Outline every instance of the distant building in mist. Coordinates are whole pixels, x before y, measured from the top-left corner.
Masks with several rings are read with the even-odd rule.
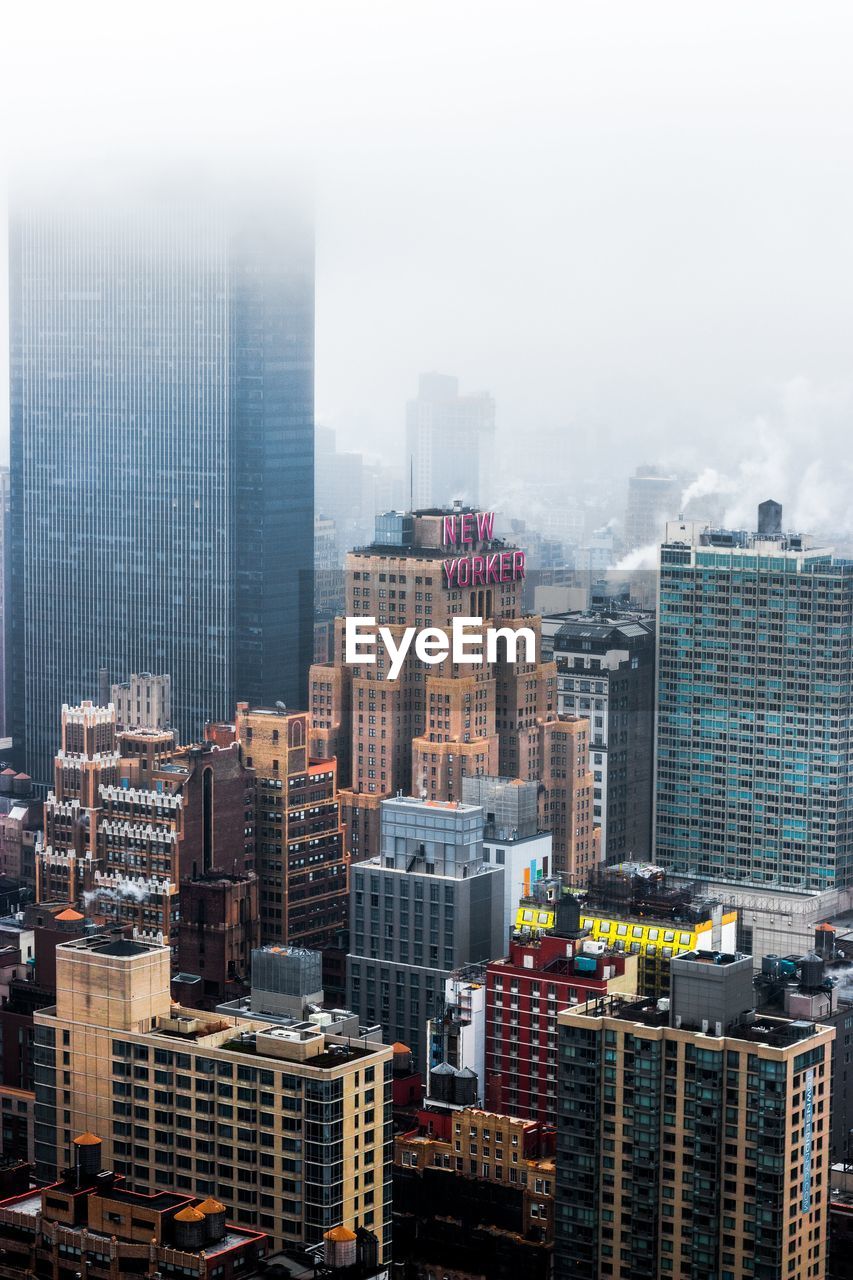
[[[853,828],[849,819],[853,787],[848,737],[853,698],[853,565],[800,535],[783,534],[781,507],[768,501],[759,507],[758,533],[718,530],[683,521],[668,523],[660,557],[657,690],[655,860],[669,871],[756,888],[812,892],[853,887]]]
[[[335,552],[338,568],[342,569],[345,553],[353,546],[369,542],[372,538],[376,514],[400,508],[405,503],[401,469],[382,462],[368,460],[359,452],[338,450],[335,430],[324,426],[317,426],[315,440],[315,506],[317,514],[334,522],[336,533]]]
[[[616,537],[612,524],[608,524],[598,529],[594,530],[586,546],[581,548],[578,559],[579,568],[594,577],[601,574],[614,567],[617,558]]]
[[[640,466],[629,479],[625,526],[625,550],[630,551],[652,545],[658,545],[664,533],[666,521],[679,515],[681,491],[681,484],[678,477],[654,466]]]
[[[312,651],[313,513],[314,250],[312,222],[294,202],[266,190],[229,203],[129,195],[119,202],[63,198],[13,213],[10,252],[13,647],[12,717],[21,762],[41,783],[49,779],[60,707],[96,695],[100,678],[120,683],[139,670],[171,674],[173,726],[184,741],[200,738],[205,720],[225,718],[236,701],[303,703]]]
[[[411,488],[411,509],[442,507],[458,499],[470,506],[487,505],[491,499],[491,464],[495,441],[495,407],[493,397],[487,393],[460,395],[458,378],[431,373],[420,375],[418,396],[407,405],[407,469],[406,482]]]

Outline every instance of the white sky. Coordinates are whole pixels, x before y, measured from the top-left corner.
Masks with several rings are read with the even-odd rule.
[[[49,170],[92,152],[201,154],[225,168],[246,156],[280,167],[297,151],[312,163],[318,188],[317,411],[348,446],[394,452],[420,370],[458,372],[466,389],[490,389],[496,396],[505,459],[520,437],[530,452],[546,433],[570,432],[573,474],[623,473],[643,460],[714,466],[764,488],[804,509],[843,502],[853,406],[853,79],[853,5],[835,0],[684,4],[644,0],[537,3],[267,2],[44,3],[4,5],[0,19],[1,136],[6,157]]]

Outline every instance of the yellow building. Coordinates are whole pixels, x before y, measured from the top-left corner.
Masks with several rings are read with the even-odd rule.
[[[398,1136],[394,1145],[394,1160],[396,1167],[421,1170],[433,1167],[456,1175],[516,1188],[523,1199],[523,1233],[540,1232],[549,1243],[553,1234],[553,1207],[555,1183],[554,1129],[524,1118],[496,1114],[476,1108],[466,1108],[448,1113],[429,1113],[435,1129],[430,1133],[415,1132]]]
[[[230,1019],[173,1005],[170,998],[170,950],[161,944],[93,936],[57,946],[57,1005],[35,1013],[36,1094],[35,1157],[39,1178],[52,1179],[71,1162],[73,1136],[87,1130],[103,1138],[105,1165],[126,1176],[134,1191],[194,1190],[222,1201],[232,1221],[268,1232],[273,1248],[318,1244],[332,1226],[367,1227],[382,1243],[385,1258],[390,1251],[390,1190],[382,1153],[389,1138],[391,1047],[329,1035],[312,1022]]]
[[[669,992],[670,962],[674,956],[693,951],[708,952],[717,951],[731,953],[736,949],[737,911],[718,913],[717,917],[692,922],[667,919],[658,920],[609,914],[584,908],[581,904],[581,926],[589,932],[592,939],[602,943],[604,948],[638,955],[638,988],[641,995],[664,996]],[[516,929],[533,933],[554,931],[555,905],[531,897],[521,901],[516,914]]]

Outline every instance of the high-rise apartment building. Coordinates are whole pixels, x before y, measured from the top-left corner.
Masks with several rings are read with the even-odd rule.
[[[655,1280],[689,1275],[694,1280],[819,1280],[824,1274],[830,1165],[830,1064],[834,1029],[809,1021],[753,1014],[752,957],[694,953],[673,959],[670,1000],[612,996],[561,1012],[555,1273],[592,1280]]]
[[[347,1005],[358,1013],[361,1022],[381,1022],[385,1040],[401,1042],[409,1046],[420,1069],[425,1067],[425,1031],[427,1020],[442,1010],[446,977],[458,968],[503,954],[503,869],[483,861],[483,811],[478,806],[400,796],[382,803],[381,855],[351,866],[350,952],[347,957]]]
[[[116,1173],[126,1176],[134,1191],[153,1194],[165,1188],[214,1196],[234,1222],[268,1232],[273,1248],[318,1244],[332,1227],[367,1228],[380,1239],[385,1259],[390,1251],[391,1143],[391,1050],[376,1042],[326,1034],[321,1026],[229,1018],[172,1005],[170,990],[170,950],[162,945],[94,936],[56,947],[57,997],[55,1006],[35,1014],[37,1063],[35,1151],[39,1177],[50,1181],[73,1163],[73,1140],[80,1132],[95,1132],[102,1138],[104,1163]]]
[[[622,618],[589,614],[567,614],[542,621],[552,634],[552,654],[557,670],[557,711],[562,715],[579,717],[589,721],[590,766],[593,776],[593,820],[601,829],[601,857],[610,862],[649,858],[652,847],[652,815],[655,682],[654,616],[632,614]]]
[[[830,550],[812,547],[804,536],[782,534],[781,507],[767,501],[760,506],[757,533],[714,531],[684,522],[670,523],[660,552],[655,823],[655,860],[667,869],[707,879],[791,891],[831,890],[853,885],[853,823],[850,818],[853,762],[847,749],[847,727],[853,706],[853,563],[833,558]]]
[[[501,774],[545,784],[540,798],[544,828],[554,832],[554,855],[560,864],[594,862],[598,852],[592,817],[592,779],[587,765],[578,770],[571,762],[587,761],[586,747],[574,750],[587,725],[559,720],[555,711],[555,673],[553,665],[539,660],[539,619],[522,615],[523,553],[495,536],[493,515],[456,508],[445,511],[391,512],[377,518],[374,544],[351,552],[346,559],[346,614],[352,617],[373,617],[399,641],[406,627],[437,627],[448,634],[454,617],[478,617],[509,629],[527,628],[534,634],[536,657],[528,662],[521,643],[517,662],[510,662],[502,645],[496,662],[423,664],[411,649],[398,676],[386,679],[386,659],[380,655],[376,664],[346,663],[344,619],[335,622],[334,662],[314,665],[311,671],[312,749],[319,755],[337,757],[341,773],[343,810],[353,859],[376,855],[379,848],[379,810],[382,800],[401,791],[430,799],[459,800],[465,776]],[[448,544],[448,524],[457,537],[464,521],[465,537],[461,558],[478,564],[477,584],[449,576],[445,562],[460,558],[460,543]],[[492,576],[484,582],[486,560],[492,565]]]
[[[416,508],[442,507],[458,500],[472,507],[487,501],[490,493],[495,430],[495,407],[493,397],[486,393],[460,395],[457,377],[430,373],[419,378],[419,394],[407,405],[407,434],[406,479],[411,488],[411,503]]]
[[[29,774],[47,782],[54,752],[53,717],[61,704],[97,696],[101,672],[117,683],[145,669],[172,675],[172,721],[182,742],[200,739],[205,720],[225,717],[237,700],[302,702],[312,653],[313,561],[313,393],[314,281],[312,228],[292,201],[268,191],[226,200],[159,199],[148,190],[62,192],[62,199],[24,202],[12,217],[10,264],[12,539],[12,730]]]
[[[242,702],[237,706],[234,729],[246,765],[254,773],[254,816],[260,896],[261,937],[264,942],[320,949],[339,943],[348,923],[348,863],[337,783],[337,761],[333,758],[315,758],[309,753],[310,718],[306,712],[289,712],[284,708],[254,708]]]
[[[628,481],[628,494],[625,521],[625,548],[629,551],[659,544],[665,530],[666,522],[680,516],[681,485],[678,477],[654,466],[645,465],[637,468]]]

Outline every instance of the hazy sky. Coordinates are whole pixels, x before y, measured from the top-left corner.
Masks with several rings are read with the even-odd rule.
[[[846,521],[853,392],[853,6],[844,2],[629,3],[398,3],[177,2],[119,6],[112,3],[7,3],[0,21],[3,144],[6,155],[49,170],[86,153],[201,155],[226,170],[238,155],[277,168],[297,153],[312,163],[318,192],[317,412],[346,445],[396,455],[406,404],[422,369],[459,373],[464,388],[495,393],[506,470],[514,446],[565,431],[571,476],[623,474],[640,461],[720,469],[737,503],[773,493],[813,523],[827,505]]]

